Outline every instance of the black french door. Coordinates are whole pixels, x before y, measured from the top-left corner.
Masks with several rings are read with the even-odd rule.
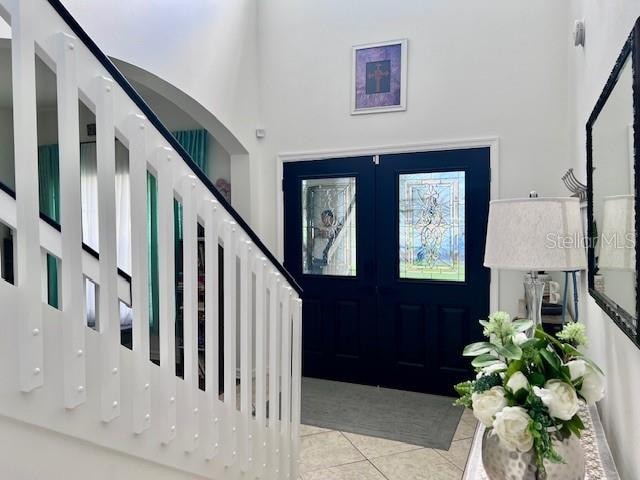
[[[303,374],[307,376],[433,393],[451,393],[453,385],[468,375],[468,362],[460,356],[463,346],[480,336],[477,319],[487,317],[489,306],[489,271],[482,266],[489,198],[489,148],[470,149],[380,156],[375,163],[373,156],[287,163],[284,168],[285,226],[285,265],[303,287]]]

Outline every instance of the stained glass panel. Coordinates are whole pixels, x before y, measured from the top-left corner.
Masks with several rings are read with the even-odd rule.
[[[302,250],[303,273],[319,275],[356,276],[356,179],[352,177],[308,179],[302,181],[302,237],[303,241]]]
[[[461,171],[440,172],[404,174],[399,175],[399,270],[400,278],[413,279],[454,281],[465,281],[465,172]]]

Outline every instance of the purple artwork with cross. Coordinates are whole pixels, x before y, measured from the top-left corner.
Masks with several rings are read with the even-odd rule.
[[[356,50],[355,61],[355,106],[356,110],[373,108],[401,106],[402,70],[402,44],[397,44],[369,47]]]

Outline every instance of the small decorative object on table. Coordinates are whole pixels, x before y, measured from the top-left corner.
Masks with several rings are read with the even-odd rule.
[[[455,385],[460,397],[456,403],[472,409],[474,414],[487,429],[483,440],[482,455],[485,471],[491,480],[522,479],[583,479],[585,474],[585,458],[578,438],[585,427],[578,413],[581,403],[593,404],[604,396],[604,377],[600,368],[578,350],[587,342],[584,324],[568,323],[555,337],[545,333],[539,325],[530,338],[526,333],[532,326],[532,320],[512,321],[508,313],[496,312],[480,322],[489,341],[473,343],[465,348],[463,355],[474,357],[472,364],[477,372],[476,379]]]

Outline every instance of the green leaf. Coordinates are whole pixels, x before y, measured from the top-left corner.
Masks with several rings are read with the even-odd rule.
[[[500,359],[493,355],[485,354],[481,354],[475,358],[471,363],[473,367],[482,368],[500,362]]]
[[[539,372],[533,372],[529,377],[530,384],[534,386],[539,386],[539,387],[544,385],[546,381],[545,375]]]
[[[541,357],[548,363],[551,368],[557,372],[559,372],[560,368],[560,360],[556,354],[546,349],[541,349],[540,352]]]
[[[561,365],[559,370],[557,371],[565,382],[571,384],[572,382],[569,368],[563,365]]]
[[[586,428],[583,422],[579,416],[578,414],[575,414],[573,418],[571,420],[580,430],[584,430]]]
[[[531,338],[521,344],[520,347],[522,350],[532,347],[541,347],[541,342],[540,340],[535,338]]]
[[[495,346],[496,352],[506,358],[512,360],[518,360],[522,358],[522,349],[518,346],[512,343],[502,346]]]
[[[562,344],[562,349],[566,354],[577,357],[583,357],[582,353],[579,352],[576,348],[569,344],[565,343]]]
[[[524,362],[523,361],[519,359],[509,363],[507,371],[507,377],[511,377],[515,372],[520,371],[521,371],[524,364]]]
[[[524,332],[530,329],[533,325],[533,321],[528,319],[520,319],[522,320],[517,320],[512,323],[513,326],[516,332],[517,333]]]
[[[574,434],[578,437],[580,437],[582,432],[585,428],[583,423],[578,414],[576,414],[568,421],[563,424]]]
[[[467,345],[463,351],[463,356],[477,356],[483,354],[489,353],[495,347],[491,343],[487,342],[478,342]]]

